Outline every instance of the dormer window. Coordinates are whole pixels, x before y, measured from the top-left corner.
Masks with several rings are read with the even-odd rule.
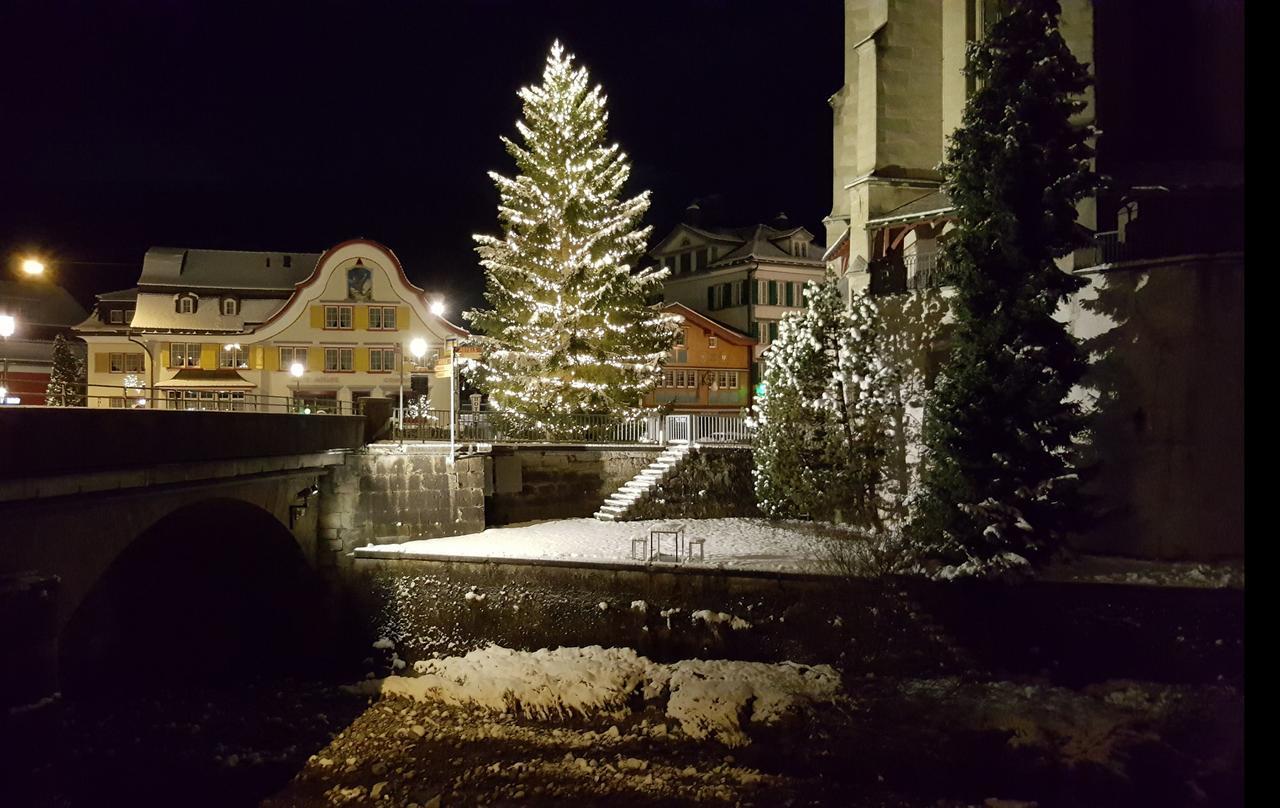
[[[181,314],[192,314],[196,312],[198,299],[194,294],[183,294],[176,297],[176,311]]]
[[[282,259],[284,269],[285,268],[291,268],[291,255],[284,255]]]
[[[807,257],[807,244],[801,241],[792,241],[792,253],[794,256]]]
[[[124,324],[124,313],[122,309],[111,309],[109,312],[109,322],[112,324]]]
[[[238,314],[238,302],[235,298],[229,297],[224,297],[221,301],[221,314],[228,316],[232,316]]]

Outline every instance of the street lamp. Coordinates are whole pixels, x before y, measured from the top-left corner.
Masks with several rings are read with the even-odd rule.
[[[3,370],[0,374],[0,390],[4,391],[0,396],[0,404],[3,404],[7,398],[7,371],[8,367],[7,348],[7,339],[16,331],[16,318],[11,315],[0,315],[0,338],[3,338],[4,349],[3,356]]]
[[[290,367],[290,373],[295,379],[295,393],[294,398],[297,399],[300,392],[300,381],[305,371],[305,368],[303,364],[299,362],[293,362]]]
[[[29,258],[22,261],[21,268],[24,273],[31,276],[38,276],[43,274],[45,270],[45,265],[39,260]]]
[[[441,317],[445,314],[445,305],[443,299],[438,299],[431,303],[430,310],[433,315]]]
[[[398,422],[401,446],[403,446],[404,408],[404,362],[402,356],[400,364],[399,413]],[[416,337],[409,343],[409,350],[415,361],[415,367],[421,358],[425,355],[427,348],[426,340],[420,337]]]

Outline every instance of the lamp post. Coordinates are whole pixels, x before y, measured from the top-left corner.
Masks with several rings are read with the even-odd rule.
[[[4,347],[3,356],[3,370],[0,375],[0,393],[0,405],[4,404],[8,397],[7,380],[8,359],[7,352],[7,339],[16,331],[16,319],[13,315],[0,315],[0,336],[3,340]]]
[[[290,372],[295,380],[294,396],[295,400],[295,406],[297,406],[297,401],[300,391],[300,381],[305,371],[304,365],[299,362],[293,362],[290,367]]]
[[[404,362],[402,356],[400,366],[401,364],[399,399],[399,429],[401,438],[400,443],[403,448],[404,420]],[[426,340],[420,337],[415,337],[409,343],[409,352],[414,357],[415,367],[428,350]]]

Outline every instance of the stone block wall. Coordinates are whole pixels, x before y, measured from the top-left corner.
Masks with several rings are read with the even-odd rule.
[[[576,446],[494,446],[492,452],[492,492],[485,500],[487,523],[493,525],[553,518],[589,517],[597,510],[607,496],[650,464],[660,452],[662,447],[633,447],[619,448]]]
[[[485,457],[459,457],[450,465],[447,451],[436,447],[376,445],[349,454],[345,464],[337,467],[320,481],[318,536],[321,562],[341,565],[348,554],[357,546],[473,533],[484,530]]]
[[[686,519],[760,516],[754,493],[752,451],[747,448],[721,448],[701,447],[691,451],[667,477],[643,496],[627,514],[627,519]]]

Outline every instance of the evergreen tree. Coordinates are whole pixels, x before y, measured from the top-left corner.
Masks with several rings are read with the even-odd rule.
[[[84,361],[76,354],[62,334],[58,334],[54,341],[51,372],[46,388],[45,400],[47,406],[83,406],[85,399],[86,370]]]
[[[953,352],[927,404],[925,429],[926,459],[920,508],[913,525],[916,537],[950,561],[981,564],[1011,552],[1031,556],[1056,547],[1078,513],[1078,478],[1072,460],[1073,443],[1085,434],[1082,409],[1068,396],[1085,371],[1086,359],[1076,339],[1053,314],[1085,281],[1056,267],[1055,260],[1076,247],[1076,204],[1096,186],[1090,166],[1089,128],[1072,124],[1071,117],[1083,109],[1081,95],[1089,81],[1086,69],[1071,54],[1058,29],[1058,0],[1019,0],[971,50],[967,72],[978,84],[949,143],[943,168],[944,186],[956,206],[956,228],[941,250],[947,279],[955,286]]]
[[[622,413],[639,407],[641,399],[657,382],[660,364],[674,343],[677,319],[645,305],[660,291],[665,269],[638,270],[632,263],[643,253],[650,227],[637,227],[650,202],[648,191],[623,201],[619,194],[630,173],[629,161],[616,144],[605,145],[607,115],[601,86],[590,87],[587,70],[572,67],[572,59],[556,41],[551,50],[539,86],[520,89],[524,118],[516,124],[523,144],[502,138],[520,173],[514,179],[490,172],[500,194],[499,216],[503,237],[476,236],[481,263],[486,269],[486,299],[490,308],[466,312],[469,321],[483,336],[475,338],[481,352],[475,365],[495,416],[508,429],[531,429],[562,434],[571,432],[571,416],[578,413]]]
[[[781,321],[778,336],[766,354],[764,394],[756,401],[755,481],[757,500],[763,512],[775,517],[835,518],[868,527],[880,527],[886,506],[886,460],[894,435],[893,414],[901,405],[896,371],[885,361],[881,352],[883,331],[875,302],[864,294],[846,309],[834,280],[829,277],[823,284],[810,283],[805,290],[806,309]]]

